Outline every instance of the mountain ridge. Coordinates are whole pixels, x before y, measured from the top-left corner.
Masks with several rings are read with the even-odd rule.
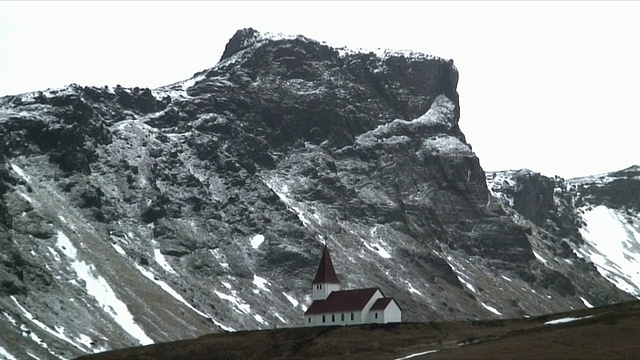
[[[4,334],[0,346],[10,353],[56,359],[140,344],[192,337],[214,332],[301,325],[302,311],[310,302],[310,283],[324,243],[329,242],[338,277],[349,287],[379,286],[402,305],[405,320],[474,319],[530,316],[631,300],[635,285],[621,290],[615,283],[631,281],[627,273],[604,276],[592,262],[596,241],[586,241],[579,229],[580,219],[571,191],[556,191],[556,180],[530,175],[525,190],[487,186],[487,176],[458,125],[460,108],[457,90],[458,73],[452,61],[430,56],[411,56],[406,52],[362,53],[337,49],[303,37],[271,38],[246,28],[233,35],[219,64],[184,81],[155,89],[72,86],[0,98],[0,240],[4,251],[0,263],[0,330]],[[586,203],[611,196],[594,188]],[[514,193],[519,205],[508,203]]]

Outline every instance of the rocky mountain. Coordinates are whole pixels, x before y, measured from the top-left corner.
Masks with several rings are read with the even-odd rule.
[[[367,52],[334,47],[300,36],[275,36],[244,28],[231,38],[219,63],[185,81],[155,89],[72,86],[0,98],[0,355],[9,358],[66,359],[89,353],[198,336],[212,332],[299,326],[310,300],[311,281],[324,244],[328,242],[343,288],[379,286],[385,295],[397,298],[406,321],[526,317],[629,300],[638,295],[637,255],[638,227],[637,168],[590,179],[550,179],[528,171],[485,173],[459,127],[460,104],[456,89],[458,73],[451,60],[410,52],[388,51]],[[596,223],[607,216],[622,227],[609,252]]]
[[[577,260],[596,267],[599,273],[618,288],[636,297],[640,296],[640,166],[636,165],[623,170],[606,174],[566,180],[558,177],[551,178],[526,170],[496,172],[488,173],[488,183],[490,189],[508,209],[512,209],[517,222],[532,229],[533,238],[543,239],[533,255],[548,266],[560,270],[563,266]]]

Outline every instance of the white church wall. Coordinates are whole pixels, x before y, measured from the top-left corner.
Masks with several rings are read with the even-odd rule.
[[[368,315],[368,323],[383,323],[384,321],[384,314],[383,310],[377,310],[373,311],[370,311]]]
[[[312,299],[313,300],[324,300],[328,297],[331,292],[340,290],[340,285],[338,284],[328,284],[322,283],[324,284],[313,284]]]
[[[340,326],[357,324],[361,324],[363,319],[362,312],[358,311],[352,312],[344,312],[332,313],[309,315],[305,315],[304,326],[332,326],[330,325]]]
[[[386,323],[401,322],[401,310],[395,301],[396,300],[392,300],[384,310],[382,313],[382,316],[378,316],[382,319],[382,323]]]

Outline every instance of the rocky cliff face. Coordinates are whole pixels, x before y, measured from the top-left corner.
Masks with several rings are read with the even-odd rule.
[[[485,174],[458,125],[460,109],[456,88],[458,73],[451,60],[405,52],[366,53],[334,48],[303,37],[274,37],[248,29],[238,31],[229,42],[220,62],[190,79],[158,89],[98,88],[76,86],[0,98],[0,240],[2,248],[0,267],[0,349],[16,357],[69,358],[85,353],[196,336],[211,332],[301,325],[301,315],[310,301],[310,283],[324,243],[328,243],[343,287],[378,286],[401,304],[405,321],[527,316],[626,300],[638,294],[610,283],[587,253],[573,196],[557,190],[559,180],[530,176],[512,181],[505,173],[498,189],[495,175],[488,189]]]

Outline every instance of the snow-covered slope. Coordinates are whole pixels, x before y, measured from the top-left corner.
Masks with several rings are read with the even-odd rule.
[[[603,205],[583,209],[582,218],[586,224],[579,230],[586,243],[576,250],[579,256],[583,256],[596,265],[600,273],[622,290],[640,298],[640,218],[635,214],[631,215],[621,210],[611,209]]]
[[[548,178],[527,170],[507,171],[488,173],[487,178],[488,187],[507,209],[512,209],[514,217],[524,223],[530,223],[534,230],[543,234],[556,243],[547,245],[554,253],[562,255],[564,261],[573,261],[569,249],[582,261],[594,266],[602,276],[620,289],[638,298],[640,294],[640,166],[633,166],[626,169],[610,173],[566,180],[558,177]]]

